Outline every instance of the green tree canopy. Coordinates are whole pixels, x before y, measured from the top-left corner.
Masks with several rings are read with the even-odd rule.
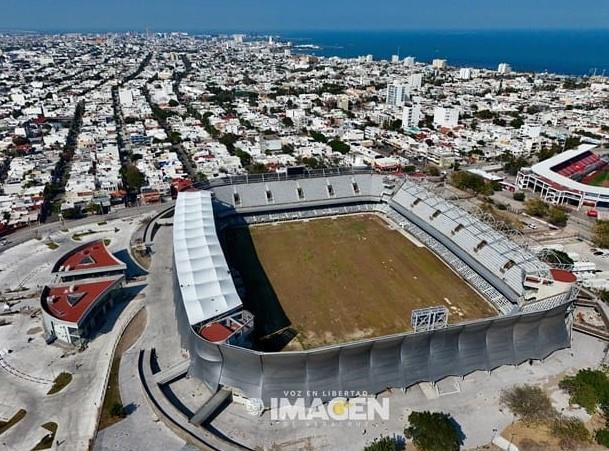
[[[398,451],[398,446],[394,438],[385,436],[380,436],[382,437],[377,438],[369,445],[364,448],[364,451]]]
[[[139,191],[146,183],[146,179],[144,175],[134,164],[129,164],[121,169],[121,174],[126,185],[129,190],[134,191]]]
[[[527,201],[525,205],[525,209],[526,213],[532,216],[538,217],[542,218],[547,215],[549,210],[549,206],[544,202],[539,199],[535,198]]]
[[[432,413],[428,411],[420,412],[415,411],[408,416],[409,426],[405,428],[404,435],[412,440],[416,447],[421,451],[446,451],[459,450],[461,443],[461,438],[455,421],[446,413],[436,412]]]
[[[328,144],[332,149],[332,150],[336,152],[340,152],[342,154],[346,154],[350,151],[350,146],[339,139],[333,139],[333,140],[328,143]]]

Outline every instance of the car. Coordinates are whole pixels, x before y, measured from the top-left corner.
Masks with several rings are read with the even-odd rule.
[[[528,228],[533,230],[537,229],[537,225],[531,223],[527,224],[527,226]]]

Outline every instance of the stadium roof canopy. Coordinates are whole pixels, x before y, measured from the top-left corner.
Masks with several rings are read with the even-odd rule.
[[[189,323],[193,325],[211,320],[241,308],[242,303],[238,295],[216,232],[211,193],[206,191],[183,192],[178,195],[175,210],[173,231],[175,267],[185,309]]]
[[[587,185],[560,174],[552,170],[552,168],[581,154],[599,147],[595,144],[581,144],[576,148],[557,154],[532,166],[531,169],[535,174],[569,189],[582,192],[609,195],[609,188]]]

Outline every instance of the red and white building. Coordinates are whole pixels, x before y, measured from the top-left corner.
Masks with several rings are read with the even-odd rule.
[[[111,254],[102,240],[87,243],[67,253],[56,263],[52,271],[55,277],[54,282],[42,290],[41,302],[43,323],[49,342],[56,339],[64,343],[77,346],[81,345],[93,336],[100,325],[105,321],[107,314],[114,306],[125,280],[126,265]]]
[[[578,148],[566,151],[538,163],[529,168],[524,168],[518,173],[516,184],[520,190],[529,190],[539,194],[543,201],[557,205],[566,204],[575,205],[579,210],[582,206],[601,207],[609,207],[609,187],[591,185],[586,182],[599,170],[607,170],[609,166],[609,159],[594,152],[596,144],[582,144]]]

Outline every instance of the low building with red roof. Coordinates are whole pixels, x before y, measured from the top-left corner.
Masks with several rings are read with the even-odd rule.
[[[68,282],[92,277],[111,276],[123,274],[126,269],[126,264],[114,256],[107,248],[102,240],[96,240],[82,245],[65,254],[53,267],[52,273],[57,275],[58,280],[62,282]]]
[[[41,297],[41,305],[43,324],[49,341],[56,339],[64,343],[76,346],[80,346],[94,335],[99,326],[106,320],[107,312],[113,308],[124,284],[126,265],[109,251],[102,240],[96,240],[79,246],[62,256],[54,266],[51,273],[55,275],[55,283],[44,288]]]
[[[105,321],[107,312],[112,309],[120,291],[123,285],[124,277],[116,276],[112,278],[100,280],[93,279],[68,285],[61,285],[44,288],[41,299],[41,306],[43,314],[43,323],[48,335],[66,343],[78,346],[93,335],[99,325]]]

